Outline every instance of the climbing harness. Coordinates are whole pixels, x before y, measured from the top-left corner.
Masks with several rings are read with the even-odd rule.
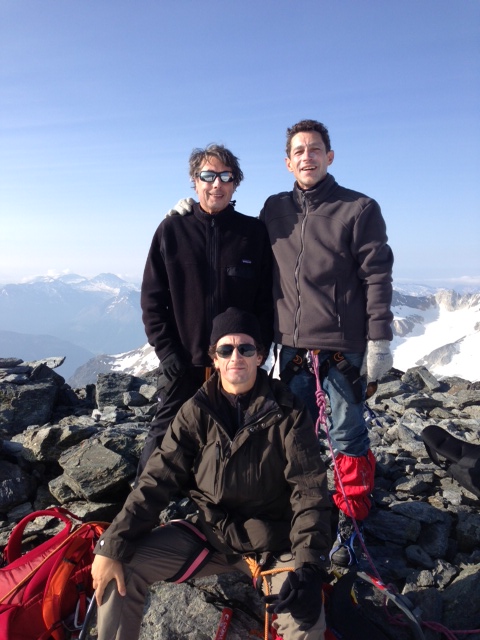
[[[165,580],[165,582],[173,582],[178,584],[194,577],[198,572],[209,560],[213,552],[213,547],[209,544],[205,535],[200,530],[187,520],[176,519],[168,522],[168,524],[163,526],[170,526],[179,527],[187,531],[196,542],[198,542],[198,547],[191,557],[186,558],[185,562],[177,573],[173,576]]]
[[[308,352],[306,349],[302,349],[298,348],[296,352],[292,359],[288,361],[283,370],[279,373],[280,378],[284,383],[288,385],[294,376],[303,370],[311,371],[309,367],[308,356]]]
[[[350,386],[354,398],[357,403],[362,402],[364,393],[362,378],[359,368],[350,363],[341,351],[330,352],[320,365],[318,363],[318,358],[321,350],[310,350],[298,348],[293,356],[286,364],[284,368],[280,373],[280,378],[285,384],[289,384],[293,377],[303,370],[308,372],[314,376],[319,372],[321,385],[322,384],[330,369],[334,368],[342,374]],[[367,398],[376,391],[376,386],[367,390]],[[314,358],[317,358],[317,364],[315,365]]]
[[[320,379],[320,383],[322,384],[330,369],[334,368],[341,373],[348,383],[353,394],[354,399],[356,403],[362,402],[364,394],[362,379],[359,368],[351,364],[340,351],[329,353],[328,357],[319,365],[319,351],[312,351],[312,357],[316,360],[319,373]]]

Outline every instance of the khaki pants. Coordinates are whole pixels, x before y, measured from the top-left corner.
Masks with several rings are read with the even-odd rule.
[[[98,640],[136,640],[139,635],[145,600],[149,585],[183,574],[187,565],[185,558],[191,559],[197,557],[205,546],[201,540],[184,527],[168,525],[156,529],[139,540],[134,557],[124,566],[127,596],[119,596],[114,580],[110,583],[105,591],[102,604],[98,610]],[[290,614],[285,613],[278,616],[274,624],[279,635],[285,640],[324,640],[325,624],[324,608],[316,624],[307,631],[300,631],[297,623]],[[242,559],[232,565],[222,554],[216,552],[211,554],[205,565],[195,574],[195,578],[239,570],[250,575],[250,571],[246,562]],[[271,593],[278,593],[286,577],[286,573],[280,573],[269,578]],[[277,559],[273,567],[291,566],[291,554],[285,554]]]

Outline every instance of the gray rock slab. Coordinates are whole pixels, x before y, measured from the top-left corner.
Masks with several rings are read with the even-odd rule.
[[[456,529],[456,535],[458,546],[460,551],[469,552],[474,550],[480,548],[480,513],[466,512],[460,512],[458,523]]]
[[[366,532],[373,535],[380,540],[391,541],[399,545],[406,545],[411,542],[416,542],[420,534],[421,527],[419,522],[410,518],[387,511],[380,511],[371,512],[369,516],[364,522]]]
[[[458,629],[469,630],[480,629],[480,565],[471,565],[462,570],[458,576],[442,593],[444,606],[443,623],[448,628],[453,630]]]
[[[0,464],[0,513],[7,513],[16,506],[26,501],[30,498],[35,487],[35,482],[31,476],[17,465],[3,459]]]
[[[124,394],[133,388],[134,380],[133,376],[127,374],[114,372],[112,373],[99,374],[96,387],[96,402],[98,407],[102,412],[105,407],[110,405],[116,407],[124,407]]]
[[[2,383],[0,389],[0,437],[2,432],[10,437],[21,432],[31,425],[43,425],[50,420],[58,390],[57,385],[51,380],[46,382],[19,386],[8,383]]]
[[[220,621],[222,608],[228,603],[233,607],[234,613],[228,632],[228,640],[245,640],[251,637],[253,632],[257,632],[263,638],[263,607],[260,599],[251,585],[251,580],[242,574],[233,573],[196,580],[192,583],[176,585],[160,583],[151,588],[145,609],[139,640],[210,640],[214,638]],[[178,616],[178,610],[185,611],[184,615]]]
[[[391,510],[395,513],[406,516],[424,523],[430,524],[436,522],[445,520],[445,514],[429,504],[424,502],[416,501],[411,501],[407,502],[397,502],[391,505]]]
[[[98,427],[93,423],[89,425],[79,424],[60,425],[34,426],[27,429],[23,434],[23,455],[26,459],[31,461],[54,462],[58,461],[63,452],[82,441],[87,439],[98,431]]]
[[[126,490],[128,486],[128,478],[133,477],[137,468],[125,458],[107,448],[94,439],[69,449],[60,457],[59,462],[64,471],[64,479],[79,497],[92,501],[101,501],[106,497],[118,497],[119,492]]]

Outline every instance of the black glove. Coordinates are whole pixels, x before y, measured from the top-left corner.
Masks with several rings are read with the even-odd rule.
[[[268,603],[267,612],[276,614],[289,612],[296,621],[300,622],[299,629],[305,631],[311,628],[317,621],[320,615],[322,606],[322,570],[314,565],[305,565],[293,572],[289,572],[278,594],[264,597],[264,601]]]
[[[168,381],[173,381],[173,380],[182,376],[186,369],[186,364],[175,352],[167,357],[161,362],[162,366],[163,372]]]

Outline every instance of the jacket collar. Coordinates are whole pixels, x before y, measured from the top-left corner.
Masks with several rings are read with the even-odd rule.
[[[277,380],[271,380],[264,369],[259,368],[258,371],[254,389],[255,396],[249,412],[249,416],[261,416],[274,410],[283,412],[283,408],[292,408],[294,400],[292,393],[288,388]],[[195,394],[194,399],[196,403],[208,408],[213,413],[217,413],[214,408],[220,406],[220,381],[218,371],[214,373]]]
[[[215,214],[209,214],[204,211],[200,206],[200,204],[196,202],[193,206],[193,212],[196,218],[205,223],[209,223],[213,220],[220,221],[232,215],[235,211],[234,207],[230,203],[226,208],[219,212]]]
[[[331,174],[327,174],[325,178],[310,189],[306,190],[301,190],[296,181],[293,190],[293,197],[295,201],[300,208],[303,208],[303,203],[305,198],[309,206],[317,206],[326,200],[332,191],[337,185],[337,184],[334,178]]]

